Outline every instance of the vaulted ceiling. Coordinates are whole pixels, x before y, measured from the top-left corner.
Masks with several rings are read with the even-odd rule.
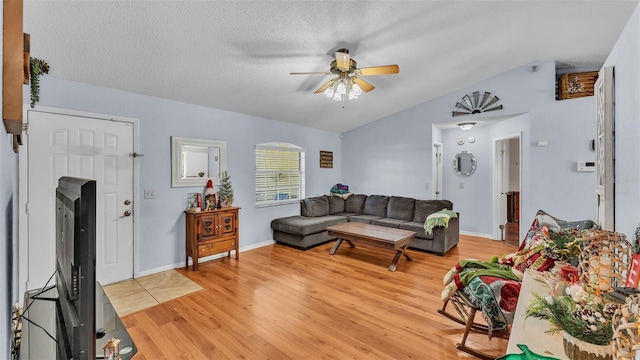
[[[24,5],[24,31],[31,34],[31,55],[46,60],[51,66],[49,76],[183,102],[242,113],[337,132],[349,130],[522,65],[537,61],[554,61],[571,66],[598,66],[603,63],[639,1],[456,1],[169,1],[26,1]],[[335,50],[347,47],[360,68],[398,63],[400,74],[366,77],[376,89],[344,104],[314,93],[330,76],[291,76],[289,72],[328,71]]]

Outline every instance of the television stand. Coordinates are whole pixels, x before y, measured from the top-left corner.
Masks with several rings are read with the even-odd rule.
[[[56,343],[53,339],[56,335],[56,300],[59,294],[54,286],[43,291],[39,289],[27,291],[24,295],[24,307],[25,311],[22,318],[22,325],[19,360],[37,359],[56,359]],[[137,350],[133,341],[100,285],[97,281],[96,286],[96,329],[104,330],[104,336],[96,340],[96,354],[89,358],[102,358],[103,347],[110,338],[120,339],[121,359],[126,360],[131,359]]]

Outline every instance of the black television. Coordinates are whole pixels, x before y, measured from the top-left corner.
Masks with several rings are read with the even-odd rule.
[[[95,272],[96,256],[96,184],[95,180],[72,177],[60,177],[56,191],[56,284],[58,295],[56,303],[56,324],[57,360],[78,359],[96,359],[96,325],[95,312],[96,276]]]

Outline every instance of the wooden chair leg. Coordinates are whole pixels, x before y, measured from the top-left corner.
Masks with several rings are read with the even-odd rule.
[[[473,331],[484,334],[489,334],[489,329],[487,325],[476,323],[475,319],[477,312],[482,310],[476,307],[461,290],[456,290],[450,299],[445,301],[442,308],[437,312],[456,322],[466,327],[461,342],[456,344],[456,348],[478,358],[486,360],[495,359],[493,357],[467,346],[466,343],[469,333]],[[499,331],[492,335],[499,337],[508,338],[508,331],[504,333]],[[455,313],[451,311],[447,311],[447,307],[454,307]]]
[[[473,349],[466,346],[466,341],[470,331],[472,330],[474,322],[476,312],[476,308],[472,308],[470,311],[470,315],[467,320],[465,327],[465,331],[461,342],[456,344],[456,349],[463,351],[469,354],[484,360],[493,360],[496,358],[486,354]]]
[[[460,295],[457,289],[452,297],[444,302],[443,307],[437,312],[462,325],[466,326],[470,317],[474,320],[474,316],[471,315],[471,309],[474,309],[473,305],[466,300],[466,296]],[[488,326],[483,324],[473,323],[470,328],[477,332],[488,334],[489,332]],[[457,314],[447,311],[447,307],[450,303],[454,308]]]

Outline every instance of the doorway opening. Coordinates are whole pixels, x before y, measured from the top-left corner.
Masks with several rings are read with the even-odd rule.
[[[521,134],[515,134],[494,140],[494,239],[499,239],[510,245],[519,247],[520,220],[521,176]]]
[[[441,143],[435,143],[434,141],[433,147],[434,145],[433,154],[434,156],[432,164],[432,174],[436,174],[434,176],[433,199],[442,200],[443,171],[442,156],[443,151]]]

